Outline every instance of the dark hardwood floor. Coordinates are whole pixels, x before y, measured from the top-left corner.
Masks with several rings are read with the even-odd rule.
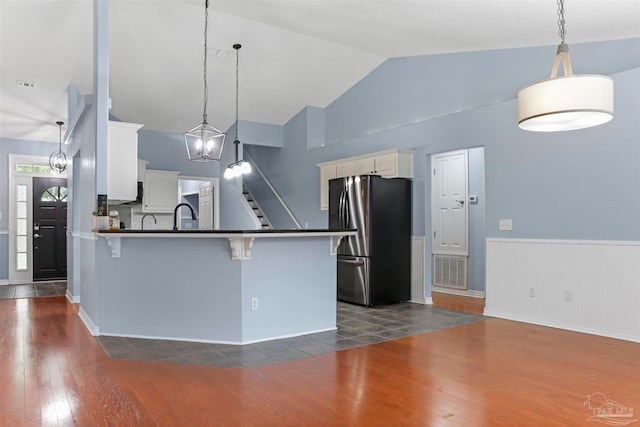
[[[591,408],[584,404],[590,394],[601,393],[624,407],[640,409],[640,344],[497,319],[487,319],[460,326],[381,343],[253,368],[229,368],[109,359],[77,318],[77,307],[62,297],[0,300],[0,426],[374,426],[579,426],[602,425],[588,420],[603,402],[599,394],[591,398]]]

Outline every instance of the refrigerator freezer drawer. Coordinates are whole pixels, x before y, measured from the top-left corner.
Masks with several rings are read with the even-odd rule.
[[[369,276],[369,267],[370,259],[362,257],[338,257],[337,272],[338,276],[337,283],[338,281],[337,298],[338,300],[367,306],[370,305]]]

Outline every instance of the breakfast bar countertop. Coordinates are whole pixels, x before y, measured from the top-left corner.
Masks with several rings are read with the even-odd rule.
[[[94,230],[98,234],[106,234],[110,235],[117,234],[125,235],[146,234],[223,234],[286,234],[297,233],[306,234],[329,233],[345,233],[349,234],[357,230],[333,229],[256,229],[252,230],[248,229],[208,230],[193,229],[171,230],[160,230],[156,229],[144,230],[123,229],[113,230]]]

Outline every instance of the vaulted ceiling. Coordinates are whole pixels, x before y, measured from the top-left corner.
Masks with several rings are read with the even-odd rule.
[[[282,125],[306,105],[325,107],[388,58],[395,57],[558,44],[556,4],[555,0],[223,0],[210,2],[208,46],[209,122],[224,131],[235,121],[235,53],[231,45],[240,42],[240,119]],[[204,0],[109,0],[110,95],[113,115],[125,121],[143,123],[146,129],[176,132],[184,132],[201,121],[203,105]],[[67,121],[67,86],[76,85],[83,94],[92,93],[93,0],[0,0],[0,138],[9,138],[58,142],[57,120]],[[566,0],[567,43],[640,37],[640,0]],[[35,87],[19,87],[17,82],[35,83]]]

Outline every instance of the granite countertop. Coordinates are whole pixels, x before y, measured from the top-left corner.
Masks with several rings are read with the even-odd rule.
[[[263,234],[286,233],[318,233],[351,232],[358,231],[354,229],[332,229],[328,228],[326,229],[268,229],[246,230],[202,230],[196,229],[174,230],[160,230],[156,229],[144,230],[135,230],[131,229],[117,230],[98,230],[97,233],[102,234],[156,234],[160,233],[173,234]]]

